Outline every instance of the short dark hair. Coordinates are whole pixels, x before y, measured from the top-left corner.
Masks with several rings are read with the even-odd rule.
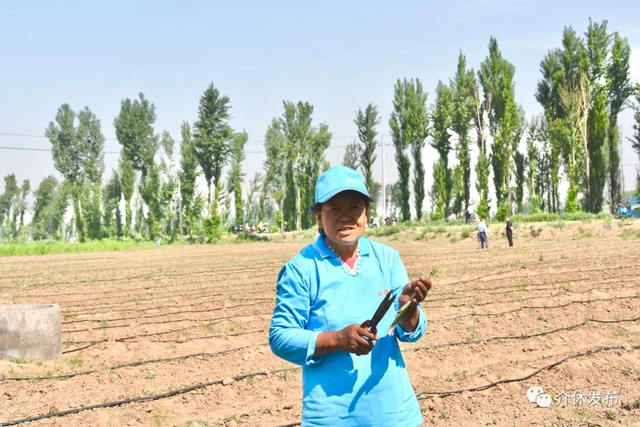
[[[364,194],[354,191],[352,191],[352,193],[360,198],[364,201],[365,207],[367,210],[370,208],[371,200],[368,196],[367,198]],[[312,208],[313,212],[317,213],[321,212],[323,204],[325,203],[315,203]],[[320,234],[324,234],[324,230],[323,229],[319,227],[318,230]]]

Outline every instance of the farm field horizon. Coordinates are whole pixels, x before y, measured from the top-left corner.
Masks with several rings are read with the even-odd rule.
[[[11,257],[0,258],[0,304],[55,303],[61,305],[63,352],[60,362],[0,360],[0,426],[12,421],[96,405],[103,407],[21,424],[27,426],[281,426],[300,422],[302,406],[301,370],[270,353],[267,333],[274,305],[276,279],[281,266],[309,242],[287,241],[216,245],[170,246],[147,250]],[[428,331],[419,342],[400,346],[427,425],[567,426],[598,425],[640,426],[640,238],[620,238],[621,233],[637,233],[637,225],[619,227],[598,222],[543,229],[533,237],[529,224],[519,228],[513,249],[499,236],[500,224],[493,226],[489,251],[478,250],[474,236],[457,240],[441,232],[417,241],[405,233],[376,239],[398,249],[411,279],[438,266],[433,288],[422,307],[428,318]],[[527,389],[536,385],[553,397],[554,404],[544,409],[527,400]],[[587,396],[584,404],[555,404],[564,395],[578,392]],[[112,403],[153,396],[160,398],[116,405]],[[589,394],[600,393],[600,404],[589,404]],[[526,379],[518,380],[559,361],[557,365]],[[488,386],[484,390],[458,392]]]

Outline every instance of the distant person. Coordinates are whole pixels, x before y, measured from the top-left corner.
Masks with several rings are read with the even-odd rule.
[[[466,217],[466,223],[472,222],[474,217],[474,210],[472,206],[470,205],[467,206]]]
[[[479,248],[482,249],[489,249],[489,244],[488,240],[487,231],[488,226],[485,221],[484,218],[480,218],[480,222],[478,224],[478,236]]]
[[[506,217],[505,222],[506,220],[506,233],[509,244],[509,247],[513,247],[513,224],[509,217]]]

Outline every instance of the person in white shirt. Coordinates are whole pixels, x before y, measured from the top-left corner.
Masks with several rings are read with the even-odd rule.
[[[473,221],[474,211],[472,206],[470,205],[468,205],[465,214],[465,223],[468,223]]]
[[[479,248],[482,249],[489,249],[489,244],[488,240],[487,231],[488,226],[485,221],[484,218],[480,218],[480,221],[478,225],[478,236]]]

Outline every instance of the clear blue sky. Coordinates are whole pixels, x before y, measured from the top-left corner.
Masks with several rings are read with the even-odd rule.
[[[466,54],[470,66],[477,68],[486,55],[490,35],[496,36],[504,56],[516,66],[516,96],[529,117],[541,111],[533,96],[539,75],[539,63],[547,50],[560,45],[562,28],[571,24],[580,34],[586,30],[589,16],[598,21],[608,18],[610,31],[619,31],[632,45],[633,78],[640,79],[640,1],[461,0],[445,2],[409,1],[390,2],[374,1],[240,1],[228,2],[194,1],[176,2],[128,1],[0,2],[0,56],[3,70],[0,82],[0,132],[42,135],[61,103],[68,103],[76,110],[88,105],[102,121],[102,131],[108,139],[105,150],[118,151],[112,124],[122,99],[143,92],[157,107],[156,131],[168,130],[179,143],[181,122],[195,120],[199,97],[210,82],[231,98],[234,129],[246,129],[251,141],[261,141],[271,119],[281,114],[283,100],[307,100],[315,106],[314,122],[328,122],[336,148],[328,150],[327,157],[333,165],[341,161],[345,145],[355,138],[354,111],[370,102],[378,105],[383,121],[379,130],[387,135],[394,81],[398,78],[421,78],[432,102],[437,80],[447,80],[454,75],[459,50]],[[49,153],[0,150],[0,176],[14,171],[20,181],[29,178],[33,188],[48,174],[57,174]],[[46,138],[0,136],[1,146],[51,147]],[[623,154],[628,187],[634,184],[636,157],[626,141]],[[250,176],[262,167],[264,154],[248,154],[244,167]],[[391,146],[386,149],[386,182],[395,181],[397,174]],[[631,135],[631,113],[623,113],[624,134]],[[116,165],[117,155],[106,155],[107,177]],[[434,151],[425,152],[429,187]],[[263,151],[259,142],[247,145],[248,151]],[[374,168],[380,181],[380,161]]]

